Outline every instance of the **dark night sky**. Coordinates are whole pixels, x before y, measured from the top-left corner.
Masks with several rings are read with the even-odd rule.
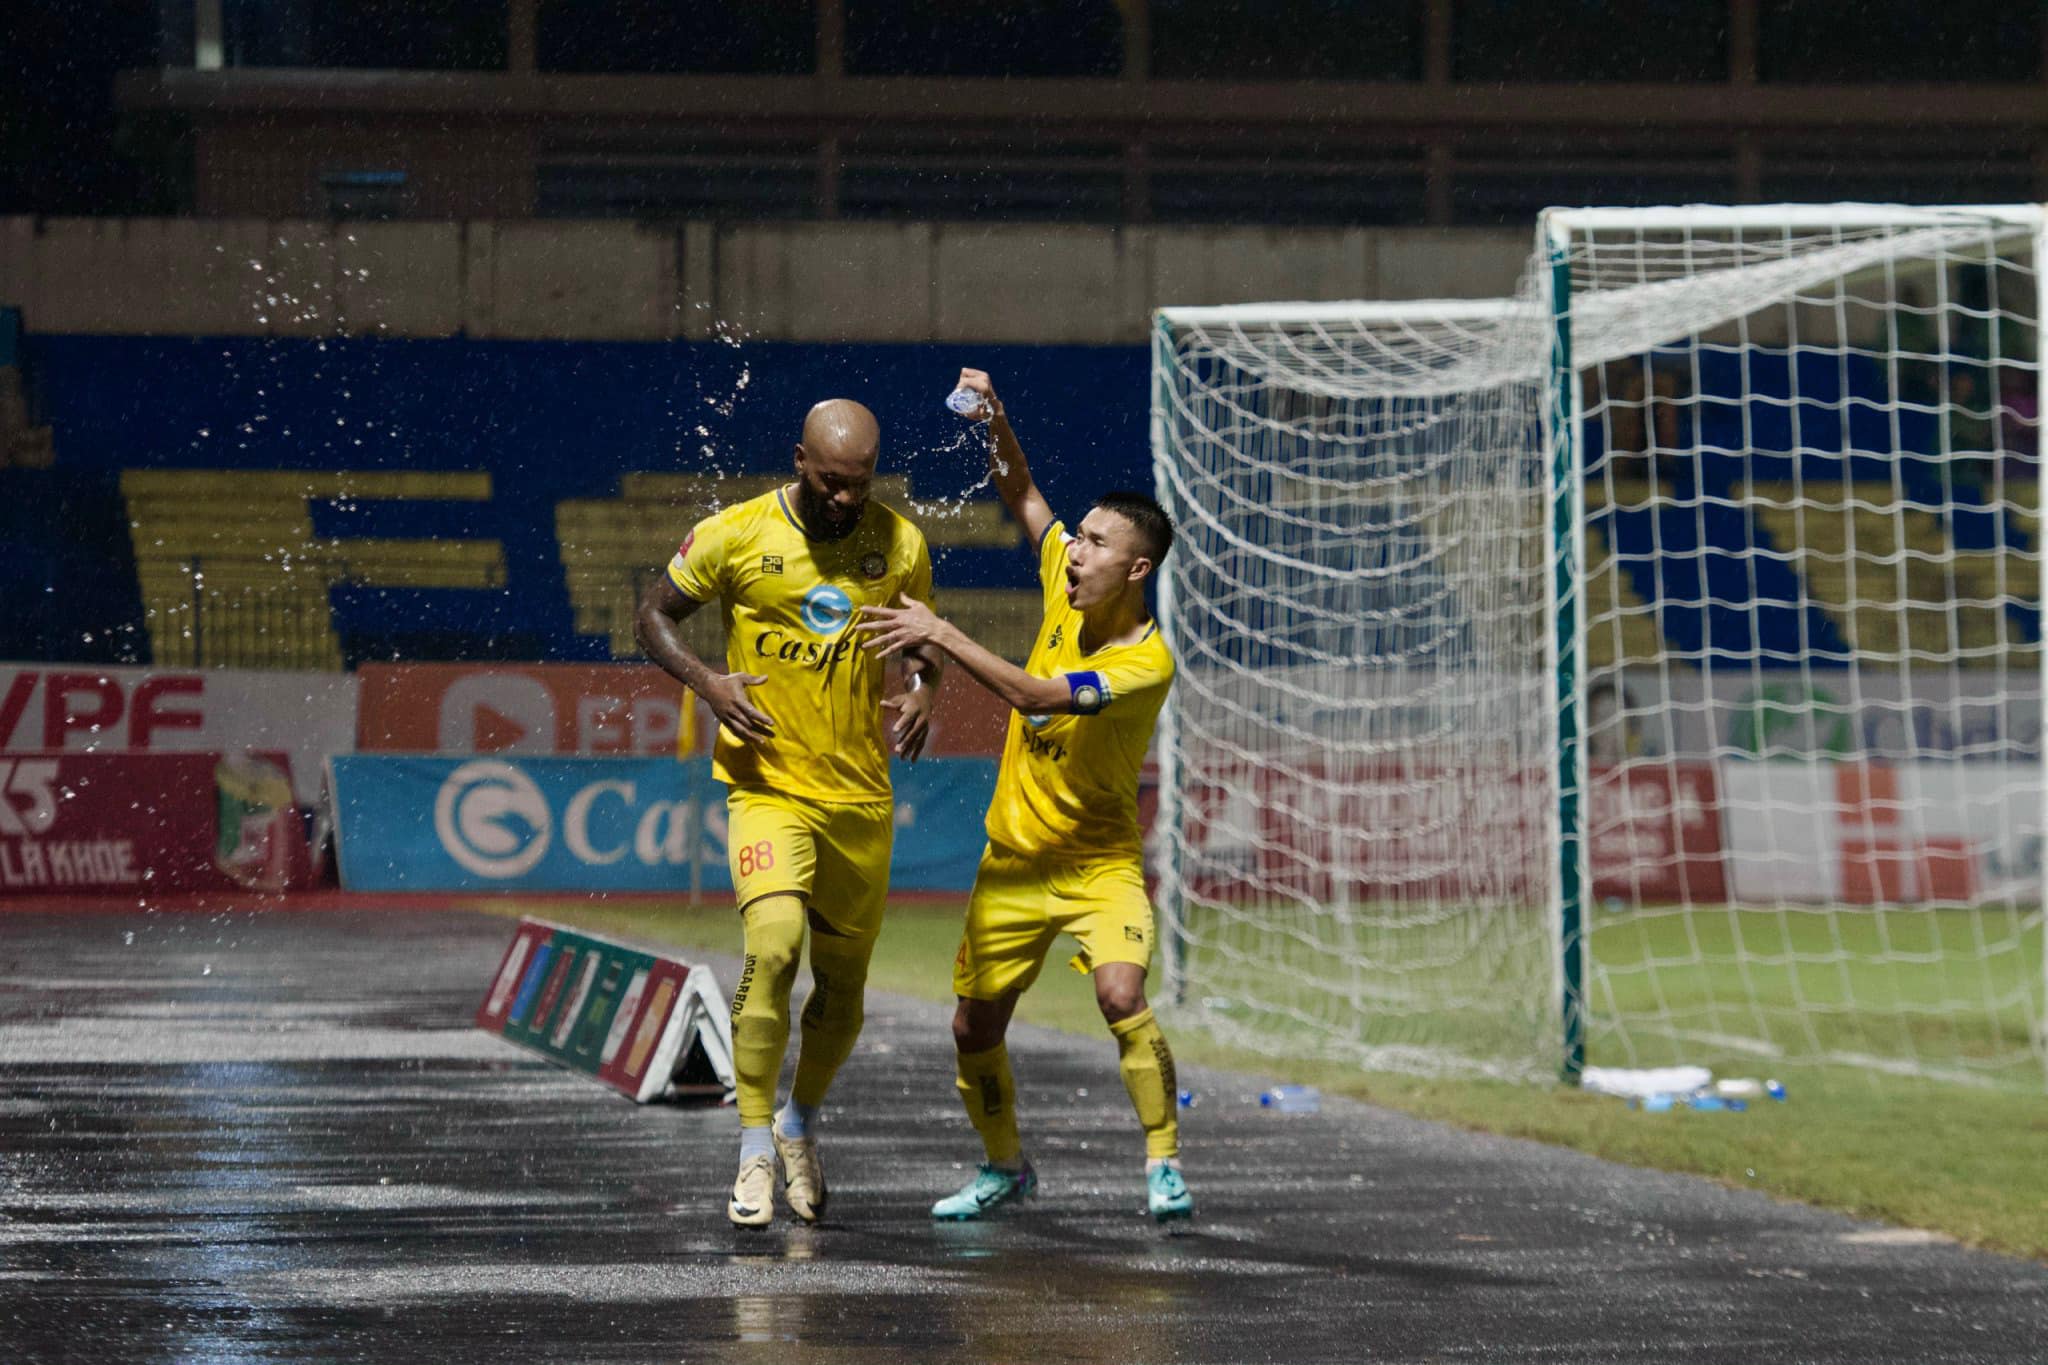
[[[175,155],[172,130],[120,130],[113,106],[112,87],[116,71],[157,64],[159,21],[152,0],[8,0],[0,5],[0,213],[90,214],[155,212],[177,207],[167,185],[168,159]]]

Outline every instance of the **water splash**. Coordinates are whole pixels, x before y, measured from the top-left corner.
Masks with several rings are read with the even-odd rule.
[[[752,381],[751,362],[742,358],[740,372],[723,391],[707,391],[705,367],[691,366],[691,393],[683,405],[690,417],[678,413],[676,399],[672,397],[666,412],[680,432],[674,446],[678,469],[700,475],[703,493],[692,510],[707,515],[721,510],[727,502],[724,493],[726,481],[746,473],[722,429],[734,416]],[[723,319],[713,322],[713,341],[734,352],[743,354],[747,333],[737,324]],[[694,459],[685,449],[694,443]]]
[[[970,505],[980,500],[978,495],[993,487],[992,441],[986,423],[962,426],[949,441],[930,448],[908,452],[903,462],[906,474],[911,474],[914,466],[929,465],[937,468],[920,469],[910,479],[912,489],[925,489],[962,479],[961,469],[979,469],[979,474],[954,491],[907,498],[908,510],[917,517],[950,520],[967,516]]]

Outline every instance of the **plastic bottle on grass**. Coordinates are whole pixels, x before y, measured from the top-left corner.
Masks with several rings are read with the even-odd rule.
[[[1316,1088],[1304,1085],[1284,1084],[1276,1086],[1261,1094],[1259,1100],[1260,1106],[1282,1112],[1300,1112],[1313,1113],[1319,1110],[1320,1093]]]
[[[1644,1112],[1662,1113],[1680,1109],[1687,1109],[1703,1112],[1745,1112],[1749,1104],[1746,1099],[1715,1094],[1710,1088],[1688,1093],[1656,1092],[1644,1096],[1631,1104]]]
[[[1782,1102],[1786,1097],[1784,1085],[1775,1078],[1761,1081],[1751,1078],[1722,1078],[1713,1083],[1713,1093],[1722,1097],[1750,1099],[1768,1096],[1772,1100]]]

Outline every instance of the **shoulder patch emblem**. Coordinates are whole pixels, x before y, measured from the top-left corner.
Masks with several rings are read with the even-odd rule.
[[[695,535],[694,527],[682,541],[677,552],[678,558],[683,558],[687,556],[694,543]]]
[[[765,575],[780,575],[784,572],[783,557],[778,555],[769,555],[763,554],[760,571]]]
[[[861,559],[859,567],[863,576],[869,579],[877,579],[883,576],[887,568],[887,561],[884,555],[879,552],[870,552]]]

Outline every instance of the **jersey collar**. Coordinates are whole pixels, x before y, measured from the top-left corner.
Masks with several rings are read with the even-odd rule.
[[[821,544],[839,543],[811,533],[796,515],[788,499],[786,485],[778,485],[775,491],[775,495],[778,506],[788,523],[809,541]],[[865,504],[853,529],[839,540],[849,540],[865,520],[867,510]]]

